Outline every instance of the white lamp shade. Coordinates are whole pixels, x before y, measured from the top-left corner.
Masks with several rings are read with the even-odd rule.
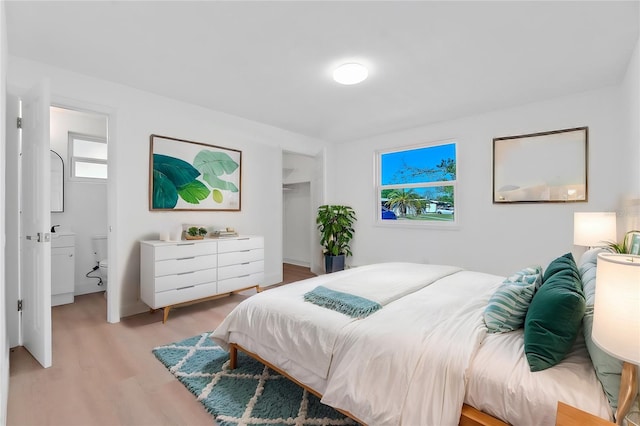
[[[600,253],[597,260],[596,285],[592,337],[594,342],[606,352],[617,358],[637,365],[640,364],[640,256],[624,254]]]
[[[607,245],[607,241],[616,241],[616,212],[574,212],[574,244],[580,246],[594,247]]]

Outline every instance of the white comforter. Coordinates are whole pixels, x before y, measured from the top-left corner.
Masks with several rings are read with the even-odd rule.
[[[482,319],[482,313],[490,296],[504,278],[447,266],[392,263],[366,266],[315,278],[261,293],[242,302],[213,333],[214,341],[226,348],[231,333],[245,334],[259,345],[284,354],[294,363],[327,381],[322,402],[347,411],[368,424],[404,424],[457,425],[465,391],[465,372],[486,331]],[[396,284],[398,274],[405,274],[409,277],[424,275],[424,285],[418,286],[410,279],[413,292],[390,303],[368,317],[360,320],[302,301],[303,294],[319,285],[351,277],[357,282],[359,273],[371,274],[372,270],[380,276],[385,273]]]

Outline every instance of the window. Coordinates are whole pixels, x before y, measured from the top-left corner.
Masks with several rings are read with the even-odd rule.
[[[456,222],[455,202],[456,182],[457,174],[456,143],[451,141],[392,151],[381,151],[377,153],[377,220],[387,223],[436,224],[451,224]]]
[[[103,180],[107,179],[107,143],[106,139],[99,137],[68,132],[70,160],[70,168],[71,178],[81,180],[89,179],[94,180],[96,179]]]

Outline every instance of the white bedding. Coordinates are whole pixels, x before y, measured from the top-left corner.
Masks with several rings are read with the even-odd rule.
[[[518,362],[515,339],[506,339],[513,345],[512,364],[490,362],[501,352],[499,338],[487,334],[482,317],[487,300],[505,278],[446,266],[393,263],[366,266],[306,280],[260,293],[242,302],[213,333],[213,340],[225,348],[229,342],[237,343],[287,372],[301,382],[322,394],[324,403],[347,411],[367,424],[457,425],[464,400],[473,406],[514,424],[549,424],[548,409],[538,411],[536,397],[513,387],[514,397],[501,396],[503,391],[485,384],[485,377],[499,377],[495,382],[527,384],[517,378],[524,372],[512,371],[511,382],[503,375],[525,361],[523,354]],[[358,273],[373,273],[380,277],[387,273],[396,278],[400,274],[415,278],[416,274],[425,274],[424,285],[416,286],[413,280],[413,292],[390,303],[364,319],[356,319],[303,301],[304,293],[333,280],[358,279]],[[575,397],[563,401],[594,412],[593,403],[597,405],[596,414],[607,416],[607,404],[597,397],[577,402]],[[593,379],[568,381],[568,386],[557,383],[568,394],[572,393],[571,385],[594,386]],[[586,365],[566,374],[565,378],[578,373],[582,376]],[[539,384],[533,392],[543,394],[550,392]],[[488,394],[497,396],[492,402],[482,398]],[[550,406],[555,413],[556,398]]]
[[[581,331],[572,350],[561,363],[551,368],[534,373],[530,371],[523,349],[524,342],[523,329],[507,333],[487,335],[471,363],[466,390],[465,403],[498,418],[505,419],[515,425],[555,425],[557,401],[561,401],[585,411],[606,419],[612,419],[612,412],[606,397],[596,376],[584,342],[584,338]]]
[[[398,262],[392,263],[369,265],[340,272],[321,276],[260,293],[242,303],[223,322],[214,332],[212,339],[226,349],[230,332],[243,332],[252,336],[262,345],[286,354],[294,362],[324,379],[328,376],[336,340],[344,328],[349,324],[358,320],[337,312],[303,301],[303,294],[319,286],[353,279],[355,285],[365,285],[364,277],[377,276],[378,278],[386,276],[390,283],[394,283],[395,292],[403,295],[429,285],[440,278],[459,271],[457,267],[437,265],[424,265]],[[384,299],[392,299],[387,292]],[[263,309],[267,305],[271,309]]]

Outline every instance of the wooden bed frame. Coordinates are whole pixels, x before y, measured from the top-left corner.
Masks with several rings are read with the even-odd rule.
[[[230,369],[235,369],[237,366],[237,355],[239,350],[287,378],[317,397],[322,398],[320,393],[300,382],[281,369],[275,366],[262,358],[258,355],[247,350],[241,346],[235,343],[229,343],[230,365]],[[463,404],[459,426],[508,426],[508,424],[476,409],[466,404]],[[340,409],[335,410],[350,418],[362,425],[366,424],[350,413]]]

